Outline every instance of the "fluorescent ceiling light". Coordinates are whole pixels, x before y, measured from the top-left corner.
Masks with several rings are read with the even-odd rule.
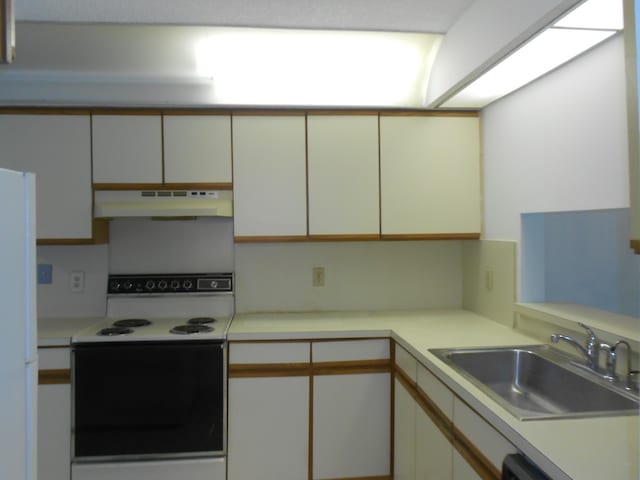
[[[590,0],[583,3],[568,14],[555,23],[553,27],[594,29],[622,30],[624,25],[623,16],[623,3],[619,0]]]
[[[572,11],[549,28],[538,35],[485,73],[452,97],[439,106],[446,108],[481,108],[503,96],[514,91],[556,68],[608,38],[622,28],[622,0],[589,0]]]
[[[196,60],[200,75],[211,80],[215,102],[223,104],[270,105],[413,106],[422,104],[431,61],[441,41],[441,35],[374,32],[363,32],[220,28],[196,46]]]

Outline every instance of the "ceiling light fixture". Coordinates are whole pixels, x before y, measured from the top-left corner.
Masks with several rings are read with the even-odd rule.
[[[439,106],[445,108],[481,108],[502,97],[516,90],[565,63],[610,37],[623,28],[622,0],[587,0],[522,46],[463,89]]]

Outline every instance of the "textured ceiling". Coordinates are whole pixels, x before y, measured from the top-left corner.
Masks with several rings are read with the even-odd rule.
[[[53,0],[17,0],[16,5],[16,20],[23,21],[101,23],[126,23],[192,25],[241,26],[262,27],[399,31],[411,32],[444,33],[474,0],[178,0]]]

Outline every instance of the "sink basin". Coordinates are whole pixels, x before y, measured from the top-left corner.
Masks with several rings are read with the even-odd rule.
[[[637,414],[639,406],[638,397],[621,387],[575,365],[570,357],[546,345],[522,347],[445,349],[434,349],[430,351],[465,377],[521,420],[622,415]]]

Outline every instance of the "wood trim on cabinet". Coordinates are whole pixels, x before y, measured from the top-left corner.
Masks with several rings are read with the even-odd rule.
[[[391,373],[391,363],[390,359],[371,359],[369,360],[339,361],[331,362],[312,362],[312,375],[337,375],[358,374],[381,373]]]
[[[389,111],[380,111],[379,116],[408,116],[431,117],[480,117],[479,111],[449,111],[427,110],[391,110]]]
[[[356,477],[342,477],[334,479],[319,479],[322,480],[393,480],[393,476],[389,475],[386,475],[382,476],[378,476]]]
[[[501,480],[501,473],[478,449],[471,441],[464,436],[464,434],[453,425],[452,427],[453,433],[453,446],[480,477],[484,480]]]
[[[233,110],[232,113],[233,116],[306,116],[307,112],[306,110],[286,109],[271,110],[267,109],[249,109],[245,110]]]
[[[500,480],[501,474],[499,471],[484,455],[455,425],[437,406],[421,388],[407,374],[401,367],[394,362],[393,367],[394,375],[421,408],[429,417],[452,445],[483,480]]]
[[[381,113],[376,110],[307,110],[307,116],[370,116],[377,116]]]
[[[630,246],[633,250],[635,254],[640,254],[640,239],[632,239],[630,242]]]
[[[382,234],[381,236],[382,240],[395,241],[429,240],[477,240],[481,238],[481,233],[477,232],[471,233],[439,233],[417,234]]]
[[[224,182],[218,183],[93,183],[93,190],[125,191],[146,190],[232,190],[233,186],[232,183]]]
[[[311,376],[312,369],[311,363],[287,363],[265,364],[233,364],[229,366],[228,378],[251,378],[276,377]]]
[[[45,370],[38,370],[38,385],[46,385],[71,384],[71,373],[70,369],[49,369]]]
[[[344,241],[376,241],[381,239],[380,234],[310,234],[307,239],[312,242],[321,242]]]
[[[288,236],[234,236],[234,243],[280,243],[299,242],[303,242],[308,241],[308,237],[305,235],[292,235]]]

